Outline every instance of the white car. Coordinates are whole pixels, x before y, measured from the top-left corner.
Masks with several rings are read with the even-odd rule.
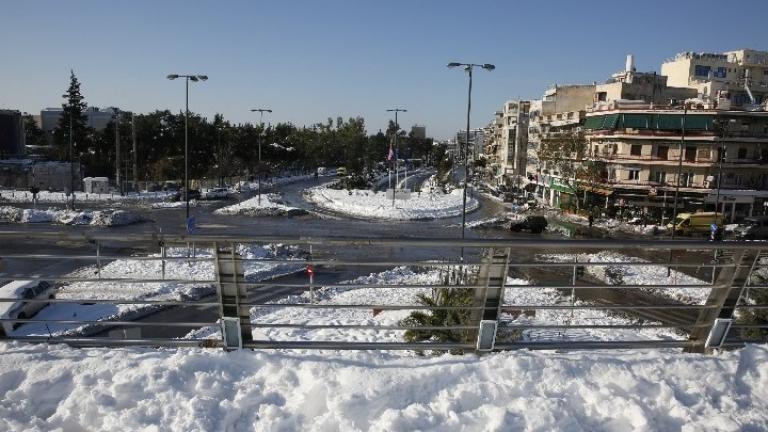
[[[24,302],[25,299],[51,299],[55,298],[55,288],[49,283],[45,281],[31,280],[18,280],[0,287],[0,298],[9,299],[15,299],[19,300],[15,302],[10,301],[4,302],[0,302],[0,318],[7,319],[27,319],[33,316],[49,304],[46,302]],[[4,321],[1,323],[6,334],[10,334],[20,323]]]
[[[202,191],[201,196],[202,198],[207,200],[216,199],[227,199],[229,192],[226,188],[213,188]]]

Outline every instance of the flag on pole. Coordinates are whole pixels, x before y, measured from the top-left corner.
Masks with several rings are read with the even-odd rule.
[[[392,149],[392,144],[390,144],[389,151],[387,156],[387,160],[390,161],[392,161],[393,160],[395,155],[394,154],[393,147]]]

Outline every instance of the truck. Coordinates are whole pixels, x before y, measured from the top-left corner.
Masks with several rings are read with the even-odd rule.
[[[710,234],[713,224],[718,226],[722,231],[723,223],[723,217],[722,213],[710,212],[699,212],[697,213],[679,213],[674,221],[667,224],[667,229],[674,229],[676,234],[686,235],[701,234]]]

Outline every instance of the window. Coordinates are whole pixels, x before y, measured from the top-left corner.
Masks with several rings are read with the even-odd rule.
[[[639,175],[640,171],[639,168],[629,168],[628,173],[628,180],[639,180]]]
[[[607,92],[598,92],[597,95],[597,100],[600,101],[606,101],[607,99]],[[767,73],[768,71],[768,70],[766,71]]]
[[[745,148],[739,148],[738,153],[737,159],[747,159],[747,149]]]
[[[717,68],[714,73],[714,77],[717,78],[726,78],[726,68],[724,67],[717,67]]]
[[[703,77],[707,77],[708,76],[710,71],[711,71],[711,66],[697,65],[695,65],[695,68],[694,72],[695,76]]]
[[[708,148],[702,148],[698,149],[698,158],[701,159],[710,159],[711,155],[711,150]]]
[[[630,150],[630,154],[633,156],[640,156],[642,153],[642,145],[638,144],[632,144]]]
[[[690,172],[683,172],[685,173],[681,173],[680,184],[681,186],[686,187],[690,187],[693,185],[694,173]]]
[[[652,173],[652,181],[660,184],[664,184],[666,181],[666,172],[662,171],[657,171]]]
[[[695,161],[696,157],[696,147],[692,146],[686,146],[685,151],[685,160],[691,162]]]
[[[659,159],[666,160],[668,159],[668,155],[669,147],[667,146],[658,146],[657,149],[657,156]]]

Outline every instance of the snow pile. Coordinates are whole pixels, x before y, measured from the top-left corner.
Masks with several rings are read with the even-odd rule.
[[[281,216],[285,215],[290,216],[306,214],[305,210],[285,205],[281,199],[279,194],[263,194],[260,198],[257,196],[241,202],[237,204],[221,208],[215,211],[214,214],[227,215],[266,216]]]
[[[648,236],[668,234],[668,230],[665,226],[650,224],[646,225],[638,224],[638,220],[628,221],[621,221],[616,219],[606,218],[595,219],[592,226],[601,229],[608,231],[618,231],[630,234]],[[559,212],[552,211],[551,216],[560,220],[587,227],[589,226],[588,218],[583,216],[569,213]]]
[[[262,180],[261,183],[257,182],[241,181],[231,188],[233,192],[246,191],[258,191],[260,183],[262,188],[271,188],[275,186],[286,185],[306,180],[313,179],[315,175],[295,175],[297,176],[276,177],[272,177]]]
[[[186,208],[186,201],[182,200],[177,201],[165,201],[153,203],[150,208],[157,209],[163,209]],[[194,199],[190,199],[189,204],[190,207],[196,207],[199,205],[198,201]]]
[[[129,202],[142,202],[168,199],[176,193],[172,191],[162,191],[158,192],[133,192],[122,195],[118,193],[99,194],[95,193],[75,192],[75,202],[93,202],[106,203]],[[0,190],[0,201],[15,203],[33,203],[33,195],[31,192],[22,190]],[[71,201],[71,197],[62,192],[56,192],[40,191],[37,195],[37,203],[66,203]]]
[[[756,345],[711,356],[665,351],[570,352],[566,353],[517,351],[497,353],[480,357],[473,354],[420,357],[371,352],[299,353],[247,350],[235,352],[198,349],[76,349],[63,346],[8,344],[0,344],[0,424],[1,430],[168,430],[172,431],[297,430],[389,431],[408,430],[458,431],[463,430],[711,430],[728,431],[768,429],[768,346]]]
[[[68,225],[116,226],[126,225],[145,221],[144,218],[138,214],[129,211],[112,209],[92,211],[90,210],[74,211],[70,210],[50,209],[45,210],[35,209],[23,209],[15,207],[5,206],[0,207],[0,220],[3,220],[16,223],[52,223]]]
[[[321,186],[306,190],[304,195],[307,200],[324,209],[357,217],[393,220],[407,220],[430,219],[458,216],[462,214],[463,189],[456,189],[449,193],[444,193],[438,189],[423,191],[419,193],[411,193],[409,199],[396,199],[393,207],[391,195],[388,199],[386,192],[375,192],[367,190],[336,190]],[[467,197],[467,211],[475,210],[479,205],[475,198]]]
[[[102,265],[100,269],[95,265],[84,267],[71,273],[66,277],[87,278],[183,279],[200,282],[135,282],[109,281],[77,282],[57,288],[56,295],[58,299],[131,300],[196,300],[215,294],[215,273],[211,250],[199,248],[193,252],[183,247],[170,247],[165,250],[168,257],[180,257],[195,256],[191,260],[166,259],[164,269],[161,260],[151,260],[119,259]],[[305,253],[296,247],[277,244],[260,245],[240,244],[235,247],[241,257],[249,259],[285,259],[286,263],[263,263],[256,261],[243,262],[246,281],[256,282],[304,270]],[[97,320],[134,319],[149,312],[156,311],[157,307],[144,304],[78,304],[54,303],[41,310],[35,317],[40,319],[55,320],[75,319],[80,320]],[[47,335],[50,329],[51,334],[74,333],[84,332],[89,326],[61,324],[25,324],[14,331],[13,335]],[[158,258],[162,255],[156,254],[150,256]],[[289,262],[297,259],[296,265]]]
[[[662,287],[649,287],[640,289],[660,297],[664,297],[690,304],[704,304],[709,294],[710,289],[698,288],[677,288],[676,285],[706,285],[710,283],[694,277],[672,268],[668,276],[668,266],[661,264],[652,266],[609,265],[603,266],[599,265],[584,266],[585,273],[597,279],[610,285],[658,285]],[[544,261],[573,263],[575,258],[579,262],[614,262],[649,263],[645,259],[623,255],[619,253],[606,251],[601,251],[596,253],[568,254],[550,254],[540,256]]]

